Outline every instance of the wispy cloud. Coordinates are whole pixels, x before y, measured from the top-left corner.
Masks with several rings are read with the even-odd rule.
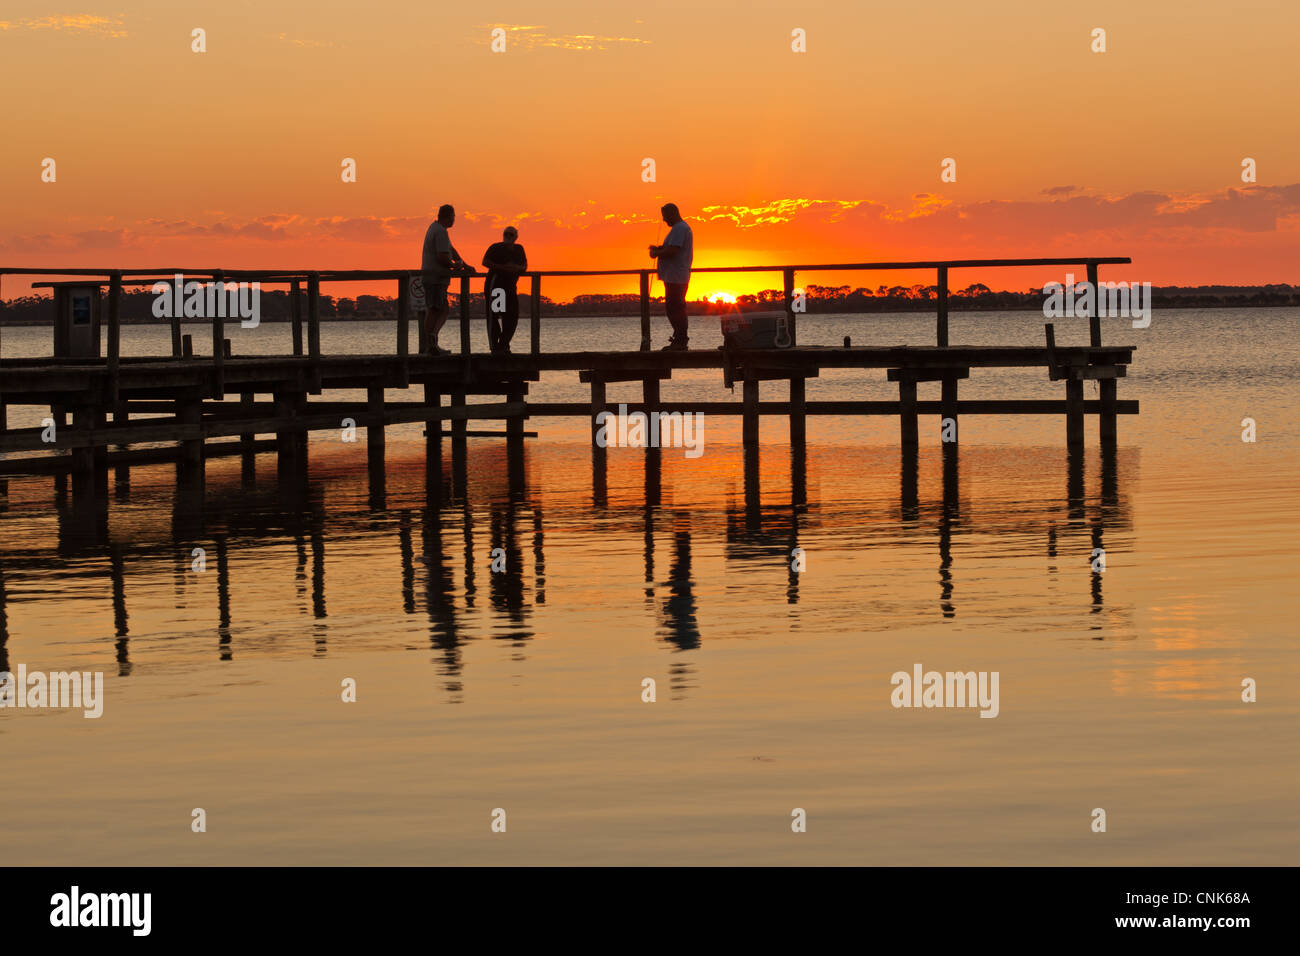
[[[120,16],[108,17],[90,14],[64,14],[27,18],[14,21],[0,20],[0,31],[23,30],[48,30],[105,35],[111,38],[122,38],[127,36],[124,19]]]
[[[280,42],[286,43],[301,48],[333,48],[341,46],[331,40],[318,40],[299,37],[293,37],[285,33],[281,33],[275,38]]]
[[[524,25],[480,24],[478,28],[480,32],[477,42],[488,46],[492,41],[491,31],[499,28],[506,31],[507,51],[512,46],[519,46],[525,49],[545,48],[584,52],[599,51],[641,45],[650,45],[652,41],[640,38],[583,34],[550,33],[544,25]]]

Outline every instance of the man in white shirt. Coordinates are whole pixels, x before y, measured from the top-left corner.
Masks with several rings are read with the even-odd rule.
[[[466,263],[452,245],[447,231],[455,223],[455,211],[451,205],[442,205],[439,209],[437,218],[427,230],[423,245],[421,269],[426,301],[426,325],[428,354],[436,356],[448,354],[437,346],[438,334],[449,314],[447,294],[453,272],[467,272],[471,275],[476,271]]]
[[[664,284],[666,313],[674,333],[664,351],[688,350],[688,320],[686,306],[686,297],[693,257],[693,236],[690,227],[682,218],[676,205],[668,202],[661,209],[663,220],[670,228],[663,245],[650,245],[648,254],[657,261],[657,275]]]

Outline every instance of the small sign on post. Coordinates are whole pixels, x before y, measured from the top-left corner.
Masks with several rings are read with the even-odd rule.
[[[412,310],[417,311],[426,311],[426,304],[425,293],[422,276],[412,276],[410,279],[410,305]]]

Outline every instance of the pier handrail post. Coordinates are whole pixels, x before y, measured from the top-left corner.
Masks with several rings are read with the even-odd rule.
[[[797,344],[795,314],[793,306],[794,282],[795,269],[786,267],[783,271],[783,285],[787,330],[791,348]]]
[[[110,274],[108,313],[107,371],[107,401],[116,407],[118,400],[119,361],[120,357],[120,304],[122,289],[122,272],[114,272]]]
[[[292,330],[293,354],[300,357],[303,353],[303,330],[301,310],[301,285],[299,279],[294,279],[291,284],[290,301],[290,310]]]
[[[540,353],[541,286],[542,280],[541,275],[533,275],[531,279],[530,300],[530,352],[535,355]]]
[[[182,308],[172,308],[169,319],[172,347],[172,358],[181,358],[183,354],[183,348],[181,318]],[[176,300],[178,305],[183,285],[176,287]]]
[[[222,270],[217,270],[212,273],[211,280],[216,287],[217,297],[216,301],[217,307],[213,310],[215,314],[211,317],[212,323],[213,379],[213,397],[219,400],[224,397],[224,319],[223,315],[225,291],[224,286],[224,274]]]
[[[939,266],[937,272],[937,329],[936,344],[940,347],[948,347],[949,343],[948,312],[948,266]]]
[[[640,351],[650,351],[651,345],[650,320],[650,270],[641,270],[640,275],[639,297],[640,313],[640,326],[641,334]]]
[[[409,384],[409,332],[410,310],[410,274],[404,271],[399,275],[398,282],[397,307],[397,352],[400,362],[400,378],[403,386]]]
[[[467,356],[471,353],[470,330],[470,278],[468,274],[460,276],[460,293],[459,297],[461,354]]]
[[[310,362],[312,385],[311,392],[319,395],[320,383],[320,324],[319,311],[320,277],[319,272],[311,272],[308,277],[307,304],[307,322],[308,354]]]
[[[1101,290],[1098,280],[1099,264],[1094,260],[1088,260],[1087,265],[1087,271],[1088,281],[1092,287],[1094,295],[1094,303],[1089,315],[1089,323],[1090,345],[1094,347],[1101,347],[1101,324],[1100,320],[1101,302]]]

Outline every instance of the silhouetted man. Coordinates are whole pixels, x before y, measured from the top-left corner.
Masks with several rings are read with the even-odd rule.
[[[663,244],[649,247],[649,255],[657,260],[657,273],[665,288],[665,309],[673,330],[670,342],[663,350],[686,350],[688,346],[688,321],[686,307],[686,297],[693,257],[693,236],[690,228],[681,217],[676,204],[668,203],[661,208],[663,220],[670,228]]]
[[[506,354],[510,352],[510,343],[517,326],[519,307],[516,284],[519,276],[528,270],[525,248],[517,242],[518,234],[514,226],[509,226],[503,232],[503,241],[491,245],[483,256],[482,265],[488,271],[484,287],[489,342],[492,353]]]
[[[446,355],[446,351],[440,349],[437,344],[438,335],[448,316],[449,310],[447,297],[450,280],[455,271],[465,271],[472,274],[476,271],[465,262],[451,244],[447,230],[454,226],[455,212],[451,205],[445,204],[439,208],[437,218],[428,229],[424,240],[421,266],[426,302],[426,314],[427,350],[430,355]]]

